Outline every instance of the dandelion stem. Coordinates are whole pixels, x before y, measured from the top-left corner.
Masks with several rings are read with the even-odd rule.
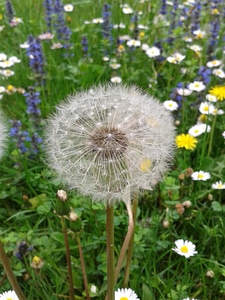
[[[125,272],[124,276],[123,287],[126,288],[128,287],[129,276],[130,274],[130,269],[133,252],[134,238],[134,230],[133,230],[129,244],[127,255],[127,260],[125,268]],[[134,226],[135,226],[135,222],[137,213],[138,201],[137,197],[136,195],[133,201],[133,206],[132,210]]]
[[[91,300],[89,293],[88,284],[87,278],[85,265],[82,249],[80,237],[80,233],[79,232],[76,236],[77,241],[78,245],[79,252],[81,265],[82,273],[83,277],[83,281],[86,294],[86,298],[87,300]]]
[[[114,268],[115,270],[114,263],[114,207],[108,203],[107,202],[106,215],[107,219],[106,223],[106,233],[107,253],[107,279],[108,281],[107,286],[108,288],[107,293],[106,300],[114,300],[115,298],[115,293],[114,289],[115,285],[115,279]]]
[[[26,300],[26,298],[23,293],[17,281],[15,276],[14,275],[12,270],[7,256],[4,250],[4,248],[2,242],[0,242],[0,259],[4,268],[4,270],[11,285],[13,289],[17,295],[20,300]]]
[[[65,223],[65,219],[63,218],[61,218],[62,229],[63,231],[65,245],[66,251],[67,266],[68,270],[69,285],[70,297],[71,300],[74,300],[75,298],[73,283],[72,269],[71,265],[70,250],[69,245],[67,232],[67,228]]]
[[[123,261],[131,239],[134,229],[134,223],[132,209],[131,210],[130,192],[128,196],[127,194],[127,199],[124,201],[126,206],[129,220],[128,225],[128,230],[122,246],[120,253],[115,271],[115,283],[117,280],[119,275],[120,269],[121,271]]]

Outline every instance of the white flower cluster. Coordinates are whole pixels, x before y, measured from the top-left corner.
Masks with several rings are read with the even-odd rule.
[[[63,181],[69,188],[79,190],[82,194],[91,195],[94,200],[104,200],[111,201],[123,199],[128,187],[131,191],[136,191],[140,188],[151,189],[159,182],[171,163],[172,157],[175,132],[171,115],[157,100],[134,87],[124,87],[120,85],[106,85],[108,86],[94,88],[89,91],[70,96],[67,100],[57,107],[56,112],[49,120],[47,126],[46,147],[49,166],[56,171],[59,180]]]

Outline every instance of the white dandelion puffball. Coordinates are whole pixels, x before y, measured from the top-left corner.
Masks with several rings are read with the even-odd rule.
[[[82,92],[69,96],[66,101],[57,106],[55,114],[50,117],[47,123],[47,132],[45,140],[48,164],[55,171],[58,179],[72,189],[76,189],[85,195],[91,195],[94,200],[106,200],[110,202],[123,199],[128,187],[132,193],[140,188],[150,190],[159,182],[171,163],[173,154],[175,132],[171,115],[156,99],[142,92],[133,86],[110,85],[95,87],[88,91]]]
[[[2,157],[5,149],[7,137],[7,128],[6,128],[4,115],[3,115],[0,110],[0,158]]]

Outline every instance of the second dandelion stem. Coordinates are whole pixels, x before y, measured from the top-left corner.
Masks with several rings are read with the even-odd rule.
[[[107,205],[106,212],[106,218],[107,216],[106,225],[106,233],[107,253],[107,294],[106,299],[109,300],[114,300],[115,298],[114,292],[115,285],[114,268],[115,270],[114,263],[114,207],[108,203]]]

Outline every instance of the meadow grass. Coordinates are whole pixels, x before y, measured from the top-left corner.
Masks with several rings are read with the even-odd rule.
[[[59,218],[54,212],[57,190],[66,189],[61,182],[54,182],[55,174],[47,166],[45,152],[42,142],[47,117],[55,111],[55,106],[69,95],[104,83],[134,85],[156,98],[172,113],[177,132],[175,157],[170,170],[166,173],[162,182],[157,184],[152,192],[142,191],[134,197],[138,204],[135,228],[133,252],[128,286],[143,300],[180,300],[188,298],[202,299],[225,299],[225,244],[225,121],[224,112],[225,86],[213,100],[213,87],[224,85],[224,56],[225,50],[224,37],[225,4],[221,1],[132,1],[79,1],[71,1],[73,8],[72,12],[63,11],[63,22],[57,23],[57,13],[51,13],[51,25],[48,29],[46,21],[46,1],[6,1],[12,4],[13,16],[8,15],[5,0],[0,0],[0,61],[7,61],[1,57],[3,53],[9,58],[15,55],[20,61],[9,67],[0,66],[1,108],[7,120],[10,133],[5,154],[0,163],[0,237],[18,282],[27,299],[69,299],[69,288],[64,239]],[[104,204],[95,202],[75,191],[67,191],[70,205],[80,220],[78,232],[69,229],[68,235],[70,248],[74,290],[77,299],[86,299],[84,288],[78,243],[80,238],[82,247],[91,299],[105,299],[107,290],[106,237],[106,214]],[[125,206],[123,202],[115,204],[114,220],[115,226],[115,258],[119,255],[128,224]],[[178,239],[191,241],[196,247],[197,254],[187,258],[172,251]],[[0,265],[0,293],[12,289],[4,271]],[[21,47],[30,37],[34,38],[34,52],[27,54],[29,50]],[[125,261],[115,288],[123,288]],[[39,268],[31,267],[34,256],[40,257],[44,264]],[[38,101],[27,104],[24,92],[29,99],[37,92]],[[51,31],[53,39],[36,39],[42,34]],[[4,69],[14,70],[14,75],[8,77],[2,73]],[[22,22],[12,24],[12,17],[22,18]],[[20,126],[15,132],[15,120],[21,121]],[[58,49],[51,49],[55,43],[62,43]],[[57,35],[61,27],[61,38]],[[172,100],[170,106],[165,100]],[[26,111],[33,108],[31,114]],[[68,1],[61,1],[65,6]],[[202,175],[194,172],[203,171]],[[197,124],[197,128],[190,130]]]

